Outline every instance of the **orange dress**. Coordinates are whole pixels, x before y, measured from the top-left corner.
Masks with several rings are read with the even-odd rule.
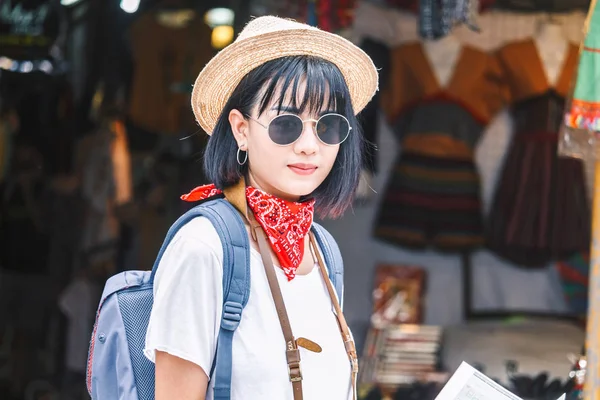
[[[474,149],[486,125],[504,103],[505,95],[499,67],[493,57],[483,51],[467,46],[462,48],[452,77],[446,88],[440,85],[420,43],[409,43],[391,51],[390,84],[382,92],[381,105],[398,140],[398,155],[393,165],[376,219],[374,234],[376,238],[396,245],[419,248],[433,246],[440,250],[453,251],[465,251],[484,244],[484,232],[480,196],[480,178],[474,162]]]

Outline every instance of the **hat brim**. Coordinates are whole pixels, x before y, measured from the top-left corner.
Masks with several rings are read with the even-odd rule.
[[[219,52],[204,68],[198,76],[194,84],[191,101],[196,120],[207,134],[211,135],[224,107],[232,93],[242,79],[252,70],[268,61],[288,56],[305,55],[319,57],[331,62],[339,68],[348,86],[354,113],[357,114],[366,106],[378,89],[378,76],[376,68],[368,55],[349,41],[339,36],[325,31],[312,29],[291,29],[266,33],[235,42]]]

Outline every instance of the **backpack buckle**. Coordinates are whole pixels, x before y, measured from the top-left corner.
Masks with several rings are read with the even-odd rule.
[[[243,307],[240,303],[235,302],[231,301],[224,302],[221,324],[222,328],[230,331],[234,331],[238,326],[241,320],[241,315]]]
[[[291,382],[299,382],[303,380],[303,378],[300,363],[298,362],[293,362],[288,364],[288,372],[290,379]]]

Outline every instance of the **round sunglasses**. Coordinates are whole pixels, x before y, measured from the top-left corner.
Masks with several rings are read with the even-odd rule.
[[[307,122],[314,122],[316,135],[321,142],[326,145],[336,145],[340,144],[346,140],[352,128],[349,123],[348,119],[342,115],[335,113],[323,114],[318,120],[311,119],[303,120],[297,115],[293,114],[282,114],[273,118],[266,126],[254,118],[249,115],[246,116],[251,119],[267,130],[270,138],[275,143],[283,146],[292,144],[300,138],[304,130],[304,124]]]

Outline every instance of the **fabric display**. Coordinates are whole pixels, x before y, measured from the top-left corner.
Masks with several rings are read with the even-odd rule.
[[[186,132],[186,136],[197,131],[198,127],[190,110],[189,102],[191,91],[197,72],[201,70],[214,54],[211,44],[211,30],[202,19],[202,15],[196,15],[182,27],[171,27],[158,21],[158,13],[148,11],[134,21],[130,30],[134,67],[128,113],[131,120],[136,126],[159,134],[176,135]]]
[[[412,12],[417,13],[419,9],[420,0],[384,0],[385,4],[403,10],[411,11]],[[497,0],[479,0],[473,2],[472,1],[473,5],[477,5],[480,12],[487,10],[492,7],[493,7]],[[453,2],[447,2],[444,4],[450,4]],[[438,3],[445,3],[442,1],[438,1]],[[468,3],[469,1],[465,2]]]
[[[279,15],[283,17],[290,18],[313,26],[317,26],[321,29],[330,32],[338,32],[345,29],[351,28],[354,20],[354,11],[357,1],[355,0],[285,0],[275,1],[261,0],[256,3],[264,5],[270,10],[269,13],[273,15]]]
[[[59,300],[59,307],[69,320],[67,337],[66,360],[66,366],[69,371],[76,372],[85,375],[87,364],[87,355],[89,348],[89,338],[94,324],[97,302],[101,295],[99,288],[87,279],[79,278],[72,281],[61,294]]]
[[[545,12],[562,13],[577,10],[587,11],[591,0],[496,0],[495,7],[501,9],[520,12],[532,12],[530,11]]]
[[[556,267],[560,276],[566,302],[569,308],[572,313],[583,318],[587,318],[588,304],[588,295],[590,262],[589,251],[582,253],[577,253],[567,259],[558,261]]]
[[[571,43],[556,85],[549,84],[535,42],[531,39],[510,43],[499,50],[498,57],[507,83],[515,131],[496,190],[487,224],[488,247],[498,255],[518,265],[533,267],[544,267],[550,260],[566,258],[579,251],[586,251],[590,244],[591,218],[583,164],[580,160],[559,157],[557,153],[558,132],[562,122],[565,101],[577,62],[578,47]]]
[[[77,163],[81,184],[81,194],[86,204],[80,241],[81,251],[89,256],[94,253],[93,262],[99,262],[114,259],[119,231],[118,221],[115,212],[116,207],[127,203],[132,200],[132,187],[131,164],[125,129],[121,121],[113,121],[103,126],[99,127],[97,131],[89,134],[79,142],[77,152]]]
[[[353,19],[353,12],[355,0],[308,0],[308,10],[314,9],[314,12],[316,24],[319,28],[330,32],[334,32],[351,27]],[[311,20],[310,16],[307,20]]]
[[[600,131],[600,100],[599,96],[600,92],[598,76],[598,71],[600,67],[600,35],[597,33],[600,28],[600,12],[595,8],[592,13],[589,21],[588,32],[585,38],[582,49],[577,70],[577,77],[574,89],[565,120],[566,125],[572,128],[584,129],[594,131]],[[589,136],[586,131],[585,140]]]
[[[391,50],[390,82],[382,91],[381,106],[399,142],[400,152],[391,170],[374,227],[375,238],[400,246],[418,248],[430,246],[447,251],[466,251],[484,244],[479,177],[474,162],[474,148],[485,127],[505,101],[500,69],[492,56],[470,46],[463,47],[448,86],[440,85],[420,43],[410,43]]]
[[[0,55],[16,60],[27,60],[32,61],[50,58],[51,49],[60,37],[63,32],[65,20],[60,2],[55,0],[5,0],[0,5],[0,41],[2,45]]]
[[[419,0],[419,18],[418,22],[420,37],[428,39],[437,39],[448,35],[458,25],[464,24],[472,30],[479,31],[480,29],[476,22],[479,8],[479,0],[468,0],[464,1],[448,0]]]

